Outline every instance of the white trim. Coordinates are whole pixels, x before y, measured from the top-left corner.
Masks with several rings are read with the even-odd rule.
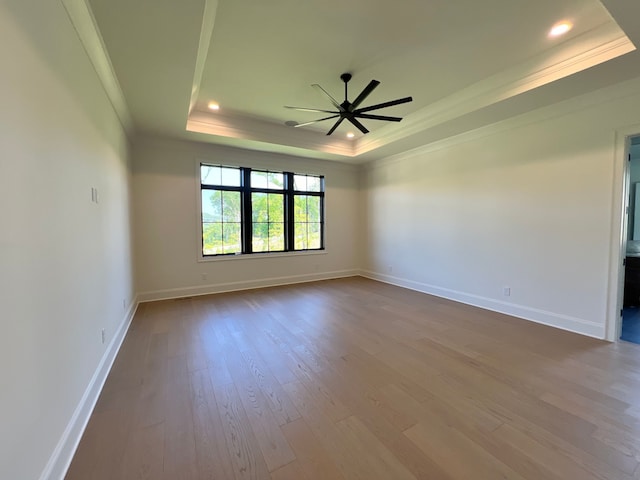
[[[522,63],[484,79],[427,106],[404,119],[401,125],[388,125],[358,140],[354,153],[356,157],[401,139],[460,117],[464,115],[566,77],[635,50],[633,43],[616,25],[604,24],[592,31],[589,41],[591,45],[586,49],[580,45],[583,39],[577,37],[565,44],[562,48],[553,48],[533,57]],[[556,62],[559,51],[572,47],[579,53]]]
[[[604,339],[605,329],[604,325],[578,318],[521,305],[500,301],[486,297],[431,285],[424,283],[370,271],[362,271],[361,276],[371,279],[451,300],[519,318],[600,339]]]
[[[359,275],[359,270],[345,270],[278,277],[273,277],[261,279],[198,286],[143,292],[138,295],[138,299],[141,303],[159,300],[164,300],[229,292],[247,290],[278,286],[312,282],[316,281],[350,277]]]
[[[133,122],[123,93],[92,11],[87,0],[60,0],[64,7],[72,24],[76,31],[81,42],[114,109],[126,133],[131,136],[133,129]]]
[[[298,256],[326,255],[328,253],[326,249],[320,250],[303,250],[293,251],[271,252],[259,252],[248,254],[233,254],[225,255],[203,256],[201,253],[197,261],[200,263],[216,262],[223,261],[246,260],[251,260],[271,258],[278,258]]]
[[[230,138],[239,140],[255,142],[259,145],[268,144],[277,145],[304,151],[312,151],[339,156],[339,159],[354,157],[354,146],[352,140],[335,137],[329,137],[315,130],[296,129],[296,135],[292,135],[292,128],[254,118],[245,117],[239,118],[223,113],[214,114],[194,109],[188,116],[186,130],[191,132]]]
[[[202,25],[197,52],[196,63],[192,86],[192,90],[189,107],[189,114],[192,111],[197,101],[200,90],[205,64],[208,54],[215,22],[218,4],[218,0],[205,0]]]
[[[140,301],[136,298],[130,305],[119,327],[105,351],[83,395],[52,454],[44,470],[40,476],[40,480],[63,480],[65,476],[94,409],[108,375],[125,337]]]
[[[640,82],[637,77],[611,86],[605,87],[595,92],[590,92],[533,110],[528,111],[512,117],[506,118],[497,122],[439,140],[387,157],[366,162],[366,166],[386,166],[402,162],[424,154],[446,149],[454,145],[465,143],[532,125],[554,118],[558,118],[606,103],[639,94]]]

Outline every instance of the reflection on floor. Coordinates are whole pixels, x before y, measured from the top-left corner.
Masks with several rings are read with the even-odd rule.
[[[630,307],[623,310],[623,318],[621,339],[627,341],[640,344],[640,308],[636,307]]]

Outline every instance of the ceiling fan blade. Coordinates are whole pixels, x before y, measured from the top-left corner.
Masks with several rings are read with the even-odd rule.
[[[400,122],[402,119],[402,117],[380,116],[381,115],[360,114],[356,113],[355,116],[359,118],[378,120],[390,121],[395,122]]]
[[[395,100],[378,104],[371,106],[362,108],[355,111],[355,113],[362,113],[373,110],[379,109],[396,105],[411,102],[413,97],[406,97],[399,99]]]
[[[352,117],[347,119],[355,126],[364,134],[368,133],[369,132],[364,125],[363,125],[355,118]]]
[[[336,114],[331,116],[319,119],[312,121],[294,125],[295,128],[301,127],[313,124],[330,119],[339,117],[341,115],[337,114]]]
[[[345,110],[331,95],[318,84],[312,84],[312,86],[323,93],[329,98],[331,102],[340,112],[344,112]]]
[[[334,125],[329,131],[326,135],[328,136],[332,134],[340,124],[341,124],[345,117],[341,117]]]
[[[316,109],[301,107],[288,106],[284,106],[284,108],[291,109],[299,111],[313,112],[320,113],[338,113],[338,112],[327,110],[320,109]]]
[[[379,81],[375,80],[371,80],[371,81],[353,102],[351,106],[350,110],[353,111],[367,98],[370,94],[380,83]]]

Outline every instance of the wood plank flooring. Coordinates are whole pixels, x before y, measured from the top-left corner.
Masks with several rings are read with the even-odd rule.
[[[331,281],[142,304],[138,310],[67,474],[67,480],[119,479],[188,480],[441,480],[625,480],[640,479],[640,346],[626,343],[611,344],[357,277]]]

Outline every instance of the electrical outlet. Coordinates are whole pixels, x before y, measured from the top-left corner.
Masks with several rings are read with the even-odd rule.
[[[104,344],[106,340],[105,328],[104,330],[104,327],[101,331],[101,338],[102,344]]]
[[[509,286],[505,286],[504,288],[503,286],[503,295],[506,296],[510,296],[511,294],[511,288]]]
[[[388,273],[392,273],[393,272],[393,268],[390,264],[387,268]]]
[[[207,280],[208,276],[207,277],[207,273],[202,273],[201,275],[201,279],[203,280]]]
[[[126,299],[123,299],[122,302],[123,311],[127,312],[126,311]]]

